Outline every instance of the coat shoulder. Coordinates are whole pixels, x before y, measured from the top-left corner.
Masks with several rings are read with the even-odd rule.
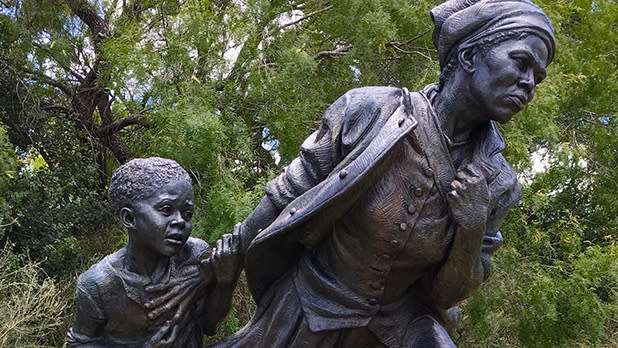
[[[337,100],[326,112],[324,116],[324,121],[331,126],[331,129],[340,129],[341,133],[341,144],[344,148],[349,148],[354,147],[375,124],[383,124],[379,119],[389,117],[401,103],[402,97],[405,93],[405,89],[392,87],[363,87],[350,90]]]

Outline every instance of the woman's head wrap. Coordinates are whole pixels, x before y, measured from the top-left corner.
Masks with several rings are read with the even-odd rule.
[[[555,39],[552,24],[546,15],[538,6],[527,0],[450,0],[430,10],[434,24],[433,41],[439,55],[440,68],[444,69],[453,55],[462,49],[475,46],[484,39],[505,31],[527,32],[536,35],[544,41],[548,49],[549,61],[553,59],[555,48]]]

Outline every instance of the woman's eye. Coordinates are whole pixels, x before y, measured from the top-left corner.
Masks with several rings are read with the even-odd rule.
[[[539,72],[536,72],[534,76],[535,80],[535,83],[538,84],[542,82],[546,77],[546,74],[544,70],[543,70]]]
[[[527,68],[528,64],[527,59],[526,59],[522,57],[516,57],[512,58],[515,60],[517,66],[520,70],[524,70]]]

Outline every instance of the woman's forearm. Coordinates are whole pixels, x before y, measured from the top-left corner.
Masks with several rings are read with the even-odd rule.
[[[484,277],[484,268],[481,261],[481,255],[482,243],[485,226],[477,227],[481,230],[470,231],[458,226],[455,233],[453,243],[445,262],[437,273],[432,285],[432,296],[440,308],[447,309],[453,306],[472,295],[480,286]]]

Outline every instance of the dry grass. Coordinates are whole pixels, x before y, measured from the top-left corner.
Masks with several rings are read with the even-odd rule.
[[[21,262],[6,248],[1,250],[0,261],[0,347],[6,348],[55,347],[62,346],[72,300],[70,285],[49,278],[45,279],[41,276],[42,272],[38,264],[29,261]]]

